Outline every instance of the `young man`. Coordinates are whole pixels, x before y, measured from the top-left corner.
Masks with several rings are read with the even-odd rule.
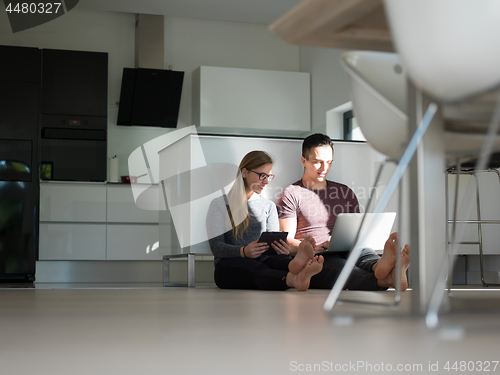
[[[304,173],[302,179],[287,187],[281,194],[276,203],[278,210],[280,229],[288,232],[288,241],[293,250],[306,236],[312,236],[316,243],[316,251],[326,250],[338,213],[346,213],[359,212],[359,203],[353,191],[346,185],[327,180],[326,177],[332,165],[334,152],[332,142],[328,136],[321,134],[313,134],[305,139],[303,143],[301,160],[304,167]],[[395,267],[397,252],[396,245],[397,233],[393,233],[385,244],[383,256],[379,257],[372,249],[364,249],[345,286],[346,289],[357,290],[378,290],[395,285]],[[323,271],[311,278],[311,288],[332,288],[346,261],[345,257],[334,254],[326,254],[324,258]],[[406,270],[410,262],[409,248],[407,244],[401,253],[402,261],[402,278],[401,282],[402,290],[407,288]]]

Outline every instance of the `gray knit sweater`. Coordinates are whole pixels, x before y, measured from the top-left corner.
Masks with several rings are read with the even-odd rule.
[[[251,199],[247,202],[250,215],[250,221],[249,226],[241,238],[235,239],[233,235],[228,216],[226,201],[223,197],[219,197],[213,200],[210,205],[207,216],[206,224],[210,247],[212,252],[215,257],[215,263],[220,258],[227,258],[240,257],[240,248],[258,239],[263,231],[279,231],[279,222],[275,203],[258,195],[254,194]]]

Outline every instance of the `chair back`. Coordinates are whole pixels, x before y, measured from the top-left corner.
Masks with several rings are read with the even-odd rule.
[[[397,54],[392,53],[365,51],[351,51],[343,54],[341,58],[341,64],[349,75],[354,114],[358,124],[368,143],[375,149],[393,159],[400,159],[402,145],[408,138],[407,94],[406,93],[407,84],[406,77]]]
[[[395,47],[410,78],[415,85],[433,97],[444,102],[452,102],[493,89],[500,84],[500,49],[496,44],[496,37],[500,35],[500,2],[496,0],[481,0],[480,2],[467,0],[384,0],[385,11]]]
[[[351,51],[343,54],[341,58],[341,65],[349,75],[354,114],[360,128],[368,143],[375,149],[393,159],[398,160],[408,139],[408,125],[407,104],[408,100],[407,85],[407,77],[398,54],[384,52],[362,51]],[[448,163],[455,163],[458,157],[464,160],[478,157],[486,137],[484,132],[461,132],[445,130],[443,135],[445,151]],[[494,138],[493,151],[500,151],[500,135]]]

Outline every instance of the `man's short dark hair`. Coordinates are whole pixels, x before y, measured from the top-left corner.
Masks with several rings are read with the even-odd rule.
[[[324,146],[329,145],[332,149],[332,153],[333,151],[333,143],[331,139],[326,135],[318,133],[309,136],[304,139],[302,146],[302,156],[308,160],[308,156],[309,152],[312,148]]]

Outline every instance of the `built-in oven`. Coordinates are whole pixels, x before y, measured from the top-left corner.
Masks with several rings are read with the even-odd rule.
[[[107,143],[106,118],[73,117],[51,116],[42,116],[41,145],[41,159],[40,176],[42,180],[73,181],[105,181],[107,173]]]
[[[41,179],[65,181],[105,181],[107,174],[107,95],[108,57],[107,53],[95,52],[43,49],[42,54],[41,117],[40,127],[41,131],[40,171]]]

